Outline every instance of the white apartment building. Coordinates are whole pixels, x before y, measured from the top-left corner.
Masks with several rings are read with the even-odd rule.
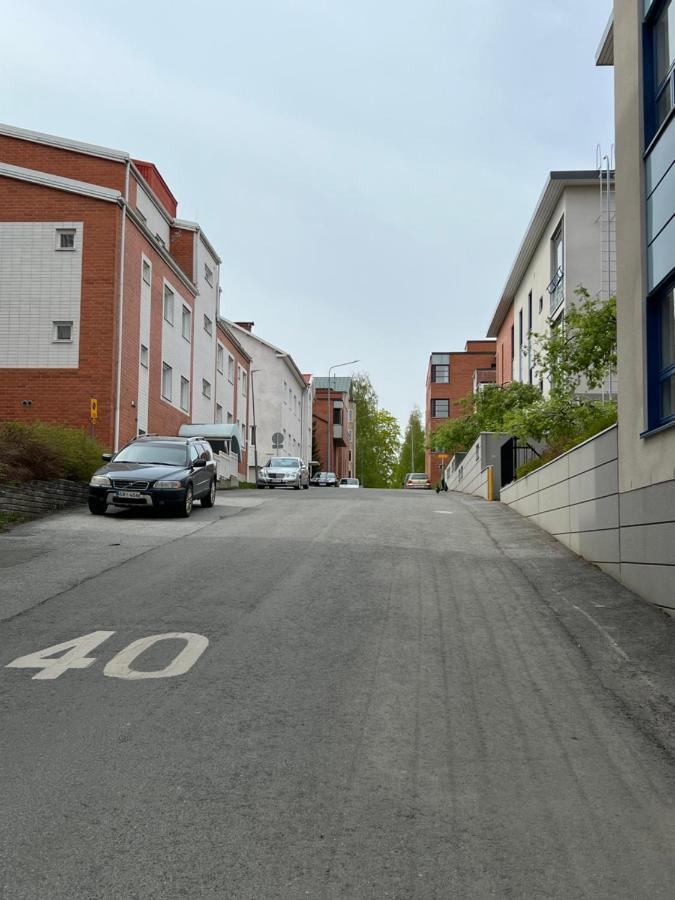
[[[255,459],[257,454],[258,466],[263,465],[272,455],[287,455],[301,457],[306,463],[311,459],[312,439],[312,388],[290,355],[252,332],[253,323],[236,323],[227,321],[226,326],[251,358],[251,381],[250,390],[247,380],[239,381],[245,371],[237,376],[240,395],[247,400],[250,443],[248,457],[249,470],[248,481],[255,481]],[[273,446],[273,434],[282,434],[283,446],[279,448]],[[255,418],[252,412],[255,404]]]
[[[537,348],[529,333],[547,333],[550,319],[556,328],[563,322],[566,308],[578,301],[576,289],[583,286],[592,297],[608,298],[616,291],[616,273],[614,187],[613,173],[606,170],[592,171],[551,172],[519,249],[486,336],[497,338],[497,383],[505,384],[513,380],[538,385],[544,394],[548,394],[550,386],[546,377],[536,371],[534,357]],[[616,393],[616,378],[603,387],[606,392]]]

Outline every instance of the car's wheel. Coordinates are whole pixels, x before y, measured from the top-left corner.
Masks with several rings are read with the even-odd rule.
[[[271,489],[275,489],[276,486],[274,485],[269,485],[270,490]]]
[[[178,516],[186,518],[191,515],[193,508],[193,490],[192,485],[188,485],[186,489],[184,497],[178,508]]]
[[[258,484],[256,485],[257,489],[264,489],[265,487],[266,486],[262,484]]]
[[[303,489],[305,490],[309,489],[310,486],[309,481],[307,484],[303,485]]]
[[[294,485],[294,490],[300,490],[302,486],[300,481],[299,480],[298,484]]]
[[[216,483],[215,479],[212,479],[209,490],[208,494],[201,498],[201,506],[205,508],[210,508],[214,506],[216,498]]]
[[[89,498],[88,503],[89,510],[91,514],[96,515],[103,515],[106,513],[107,505],[106,501],[98,498]]]

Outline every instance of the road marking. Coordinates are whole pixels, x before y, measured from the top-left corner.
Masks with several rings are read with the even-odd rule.
[[[438,514],[452,515],[453,513],[452,511],[442,510],[435,510],[434,512]]]
[[[42,670],[32,677],[38,679],[44,680],[57,678],[69,669],[74,668],[82,669],[87,668],[95,661],[96,657],[87,657],[87,653],[105,641],[116,632],[113,631],[96,631],[77,638],[22,656],[9,663],[6,667],[25,668],[38,668]],[[52,658],[55,653],[64,653],[60,657]]]
[[[572,603],[573,608],[575,609],[587,618],[601,632],[618,655],[625,660],[628,661],[630,658],[609,634],[605,628],[584,610]]]
[[[205,636],[187,632],[173,632],[150,636],[134,641],[112,658],[104,668],[103,674],[109,677],[134,680],[174,677],[188,672],[208,646],[209,641]],[[116,631],[96,631],[20,657],[7,664],[8,668],[36,668],[41,670],[32,677],[41,680],[56,679],[69,669],[87,669],[97,659],[86,654],[114,635]],[[183,640],[186,644],[168,665],[161,670],[145,671],[132,669],[131,665],[146,649],[163,640]]]
[[[138,640],[132,643],[119,653],[105,666],[103,674],[109,677],[131,680],[136,680],[173,677],[184,674],[190,669],[205,650],[209,643],[208,639],[201,634],[182,632],[176,632],[149,636]],[[184,640],[187,644],[164,669],[152,671],[140,671],[131,668],[131,664],[144,652],[156,643],[166,640]]]

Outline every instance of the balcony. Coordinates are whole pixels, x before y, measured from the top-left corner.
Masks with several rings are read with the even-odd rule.
[[[342,446],[347,446],[345,439],[343,425],[341,424],[333,424],[333,440],[338,444]]]

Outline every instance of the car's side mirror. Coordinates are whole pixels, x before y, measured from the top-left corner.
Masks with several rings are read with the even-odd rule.
[[[192,465],[193,468],[201,468],[206,466],[207,464],[206,460],[200,458],[196,460],[195,460],[193,464]]]
[[[105,462],[111,461],[113,457],[113,453],[103,453],[101,456],[102,460],[107,461]]]

